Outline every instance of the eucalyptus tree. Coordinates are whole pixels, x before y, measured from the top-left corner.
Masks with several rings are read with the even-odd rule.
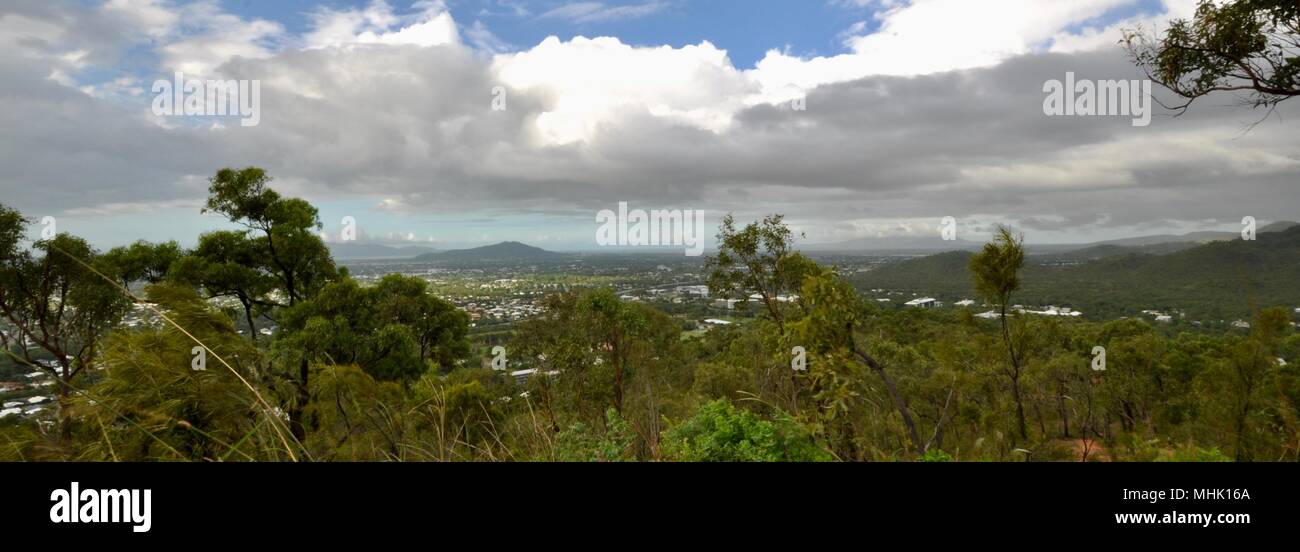
[[[56,379],[60,402],[61,438],[66,446],[71,440],[74,419],[67,408],[78,377],[96,365],[101,339],[118,324],[131,305],[130,299],[105,273],[109,271],[98,252],[83,239],[64,233],[33,243],[30,248],[22,246],[28,220],[16,211],[0,205],[0,314],[11,330],[0,334],[0,346],[18,363],[47,372]],[[53,358],[38,359],[34,351],[41,351]]]
[[[127,246],[116,247],[103,254],[103,260],[123,287],[130,287],[133,283],[143,282],[152,284],[161,282],[167,275],[170,268],[174,262],[182,257],[185,253],[176,241],[169,241],[156,244],[141,240]]]
[[[1024,263],[1023,236],[1015,236],[1008,227],[999,225],[992,242],[984,245],[982,251],[971,258],[969,268],[972,275],[976,292],[988,302],[997,305],[1003,342],[1008,352],[1008,364],[1004,372],[1010,381],[1016,406],[1016,413],[1019,433],[1022,439],[1027,439],[1027,433],[1021,384],[1026,355],[1024,326],[1009,319],[1009,307],[1012,294],[1021,287],[1019,272]]]
[[[1183,99],[1183,103],[1172,107],[1183,112],[1196,100],[1216,92],[1244,92],[1250,95],[1250,103],[1257,107],[1270,107],[1300,94],[1300,3],[1293,0],[1241,0],[1229,1],[1201,0],[1192,19],[1174,20],[1160,35],[1147,33],[1141,29],[1125,30],[1124,43],[1134,61],[1149,77]]]
[[[283,197],[269,186],[272,179],[262,168],[249,167],[242,169],[221,168],[210,180],[209,195],[203,211],[219,213],[232,222],[244,227],[257,263],[251,266],[275,281],[275,287],[267,296],[274,307],[290,307],[314,295],[329,282],[337,278],[338,273],[328,249],[317,232],[322,228],[317,209],[303,199]],[[298,355],[297,373],[290,376],[296,389],[296,397],[288,409],[291,429],[300,441],[307,435],[301,411],[310,399],[310,365],[307,355]]]

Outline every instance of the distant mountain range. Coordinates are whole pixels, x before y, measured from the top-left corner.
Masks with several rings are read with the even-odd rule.
[[[514,241],[510,241],[491,245],[469,249],[454,250],[424,254],[416,257],[414,261],[433,262],[492,262],[515,261],[533,261],[552,260],[565,257],[564,255]]]
[[[1144,246],[1177,242],[1187,242],[1204,243],[1214,241],[1224,241],[1236,239],[1241,236],[1240,232],[1202,231],[1179,235],[1154,235],[1120,239],[1099,242],[1095,245]],[[1257,229],[1257,233],[1268,233],[1285,231],[1300,224],[1292,221],[1279,221],[1264,226]]]
[[[1195,232],[1181,235],[1154,235],[1080,244],[1031,244],[1026,246],[1027,252],[1040,262],[1074,263],[1127,255],[1163,255],[1186,250],[1209,242],[1233,240],[1241,236],[1237,232]],[[426,262],[541,261],[565,258],[565,255],[514,241],[508,241],[482,247],[444,251],[424,246],[407,246],[399,247],[376,244],[352,243],[333,243],[328,246],[335,258],[340,260],[403,259]],[[866,238],[830,244],[803,245],[800,249],[812,253],[901,254],[924,255],[952,251],[974,252],[982,248],[983,243],[963,240],[945,241],[938,237],[898,236],[894,237]],[[1261,227],[1257,233],[1261,235],[1286,231],[1300,224],[1283,220]],[[631,254],[657,252],[645,249],[618,251]]]
[[[1076,244],[1028,244],[1025,251],[1032,255],[1046,254],[1057,255],[1079,251],[1078,258],[1085,259],[1135,253],[1163,254],[1178,251],[1208,242],[1231,240],[1241,237],[1239,232],[1202,231],[1178,235],[1168,234],[1152,235]],[[801,246],[803,250],[813,252],[903,253],[920,254],[954,251],[979,251],[983,243],[964,240],[946,241],[936,236],[903,236],[864,238],[829,244],[817,244]],[[1258,228],[1257,234],[1285,231],[1300,223],[1288,221],[1280,221]]]
[[[438,251],[436,248],[421,246],[405,246],[397,247],[371,243],[337,242],[328,244],[332,256],[338,260],[404,259]]]
[[[1092,248],[1094,254],[1106,254],[1096,259],[1079,259],[1077,263],[1061,265],[1030,257],[1022,273],[1023,287],[1014,300],[1021,304],[1069,306],[1102,317],[1131,315],[1144,309],[1180,309],[1195,319],[1217,320],[1249,317],[1254,307],[1286,306],[1289,310],[1300,306],[1300,226],[1293,224],[1258,232],[1255,241],[1244,241],[1239,238],[1215,240],[1160,254],[1132,252],[1158,245],[1136,246],[1103,245]],[[968,266],[972,252],[954,251],[887,264],[871,271],[850,276],[860,290],[887,289],[937,296],[942,299],[975,298]]]

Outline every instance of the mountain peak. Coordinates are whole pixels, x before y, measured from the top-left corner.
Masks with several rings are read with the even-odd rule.
[[[561,256],[560,254],[516,241],[504,241],[499,243],[475,248],[463,249],[430,254],[417,257],[418,260],[433,261],[519,261],[551,259]]]

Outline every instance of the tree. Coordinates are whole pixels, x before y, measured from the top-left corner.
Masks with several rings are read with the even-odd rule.
[[[258,330],[255,321],[255,316],[276,305],[266,296],[275,288],[276,279],[265,271],[258,268],[262,261],[256,241],[249,238],[246,233],[235,231],[218,231],[204,234],[200,238],[198,247],[188,255],[181,258],[174,264],[169,278],[202,289],[208,298],[225,297],[234,297],[242,306],[252,341],[256,342]]]
[[[268,186],[272,179],[260,168],[250,167],[243,169],[220,169],[210,181],[209,196],[204,210],[220,213],[233,222],[245,226],[254,237],[262,264],[258,267],[275,276],[289,306],[311,295],[337,274],[327,247],[315,231],[321,228],[317,209],[304,200],[296,198],[283,198]]]
[[[445,372],[452,370],[458,362],[469,355],[470,349],[468,338],[469,316],[454,305],[429,293],[427,282],[419,277],[390,274],[380,279],[372,291],[375,299],[376,316],[383,323],[399,324],[409,328],[418,346],[420,360],[432,360]]]
[[[653,441],[659,432],[648,430],[660,420],[660,403],[649,396],[642,402],[629,401],[626,395],[635,382],[650,394],[664,380],[659,378],[672,369],[680,349],[680,326],[666,315],[642,304],[622,302],[609,288],[555,294],[546,298],[544,316],[519,325],[509,348],[512,369],[537,368],[537,395],[551,416],[551,426],[558,431],[569,424],[561,424],[557,415],[572,414],[585,424],[604,424],[604,412],[611,407],[636,426],[642,437]]]
[[[115,332],[104,339],[103,376],[73,406],[79,416],[95,422],[87,433],[100,438],[84,446],[81,456],[115,460],[142,461],[173,458],[208,461],[274,459],[279,456],[265,454],[281,446],[269,424],[281,423],[245,386],[256,366],[260,352],[237,334],[228,317],[212,309],[191,288],[164,284],[146,288],[148,300],[162,308],[177,325]],[[195,365],[194,339],[200,340],[211,352],[203,351],[202,364]],[[221,355],[222,365],[211,355]]]
[[[313,295],[331,280],[337,277],[337,272],[327,247],[315,231],[321,228],[317,209],[302,199],[282,197],[268,186],[272,179],[261,168],[250,167],[242,169],[221,168],[210,180],[209,195],[204,210],[220,213],[233,222],[244,226],[254,243],[254,250],[260,262],[255,266],[276,280],[278,292],[282,293],[284,301],[271,301],[278,306],[292,306]],[[302,419],[302,407],[309,402],[310,394],[309,360],[307,355],[298,355],[299,363],[295,381],[297,400],[289,410],[290,424],[296,438],[301,441],[307,433]]]
[[[173,263],[184,255],[178,243],[174,241],[154,244],[141,240],[131,245],[113,248],[103,255],[103,260],[124,288],[134,283],[143,281],[152,284],[158,283],[164,279]]]
[[[999,225],[993,241],[985,245],[980,253],[972,256],[969,267],[977,293],[989,302],[998,305],[1003,342],[1008,351],[1009,367],[1004,371],[1010,381],[1015,402],[1019,433],[1022,439],[1028,439],[1020,381],[1023,374],[1025,352],[1023,331],[1013,331],[1008,311],[1011,296],[1020,286],[1019,272],[1024,262],[1023,237],[1013,235],[1008,227]]]
[[[326,285],[316,296],[283,310],[281,317],[282,335],[274,347],[285,357],[309,362],[336,365],[356,365],[376,380],[412,382],[428,369],[419,354],[419,348],[412,328],[390,317],[381,316],[379,305],[384,302],[387,290],[376,287],[364,288],[350,277]]]
[[[74,389],[74,380],[96,363],[101,338],[114,327],[129,308],[132,301],[103,273],[108,270],[96,250],[84,240],[62,232],[49,240],[37,241],[30,251],[19,246],[28,219],[0,204],[0,313],[13,329],[13,334],[0,331],[0,345],[21,364],[48,372],[57,379],[60,400],[61,438],[65,445],[71,441],[73,419],[67,408]],[[37,362],[28,343],[53,356],[50,362]]]
[[[706,268],[709,272],[708,285],[711,292],[723,299],[740,301],[745,306],[753,295],[758,295],[768,316],[777,325],[779,347],[784,349],[786,308],[802,285],[805,276],[817,270],[817,264],[794,250],[794,234],[784,222],[783,215],[775,214],[737,230],[733,216],[729,214],[724,217],[717,235],[718,255],[706,259]],[[789,377],[789,403],[791,408],[798,410],[799,382],[793,370]]]
[[[1184,99],[1184,103],[1172,107],[1182,113],[1196,100],[1215,92],[1249,92],[1251,104],[1257,107],[1272,106],[1300,94],[1300,4],[1294,0],[1239,0],[1226,2],[1202,0],[1192,20],[1174,20],[1161,38],[1147,35],[1140,29],[1125,30],[1123,42],[1134,61],[1150,78]]]
[[[747,302],[753,294],[757,294],[771,319],[775,321],[783,334],[785,317],[781,303],[801,287],[804,277],[816,264],[792,249],[794,234],[783,222],[783,216],[778,214],[765,217],[761,222],[751,223],[740,230],[736,229],[734,218],[729,214],[723,218],[718,235],[718,255],[706,259],[706,268],[709,272],[708,283],[710,291],[721,298]]]
[[[803,288],[803,298],[808,314],[793,326],[800,343],[804,343],[808,350],[832,359],[850,357],[863,364],[878,376],[884,384],[891,403],[901,417],[914,450],[920,456],[926,452],[927,445],[921,438],[910,407],[898,387],[896,381],[877,358],[858,344],[856,335],[862,330],[867,318],[866,306],[863,299],[852,286],[837,278],[832,271],[824,269],[806,279]],[[832,380],[831,389],[841,386],[834,381],[842,378],[832,372],[822,377]],[[810,373],[815,376],[822,372],[810,368]],[[813,387],[829,387],[824,384]]]

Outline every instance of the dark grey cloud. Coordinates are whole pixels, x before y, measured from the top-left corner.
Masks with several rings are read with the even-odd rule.
[[[1063,78],[1066,70],[1088,79],[1132,79],[1140,75],[1119,51],[1015,57],[993,67],[910,77],[874,77],[818,87],[809,93],[805,112],[782,105],[761,105],[739,110],[726,130],[706,130],[631,108],[603,121],[586,140],[564,145],[541,145],[536,123],[558,100],[541,93],[508,89],[506,111],[492,110],[492,88],[500,85],[486,56],[461,47],[370,46],[282,52],[267,59],[234,59],[222,67],[223,76],[262,80],[262,120],[260,126],[212,129],[181,125],[166,129],[152,122],[146,98],[130,101],[93,97],[50,79],[51,57],[69,46],[26,41],[20,54],[0,58],[0,90],[7,108],[0,112],[0,160],[8,169],[0,183],[6,203],[35,211],[199,199],[207,176],[221,166],[259,165],[268,168],[289,192],[316,198],[387,198],[385,208],[407,212],[445,213],[474,210],[542,214],[579,220],[620,201],[754,216],[781,211],[816,238],[831,240],[869,231],[870,221],[934,221],[949,215],[978,224],[1007,219],[1029,231],[1090,234],[1107,228],[1232,221],[1249,214],[1263,220],[1300,217],[1300,145],[1295,140],[1294,106],[1284,104],[1273,117],[1248,130],[1264,113],[1238,107],[1229,97],[1202,102],[1182,118],[1159,112],[1147,128],[1134,128],[1125,117],[1046,117],[1042,111],[1044,80]],[[10,9],[82,30],[79,39],[120,56],[131,44],[107,18],[78,19],[25,1]]]

